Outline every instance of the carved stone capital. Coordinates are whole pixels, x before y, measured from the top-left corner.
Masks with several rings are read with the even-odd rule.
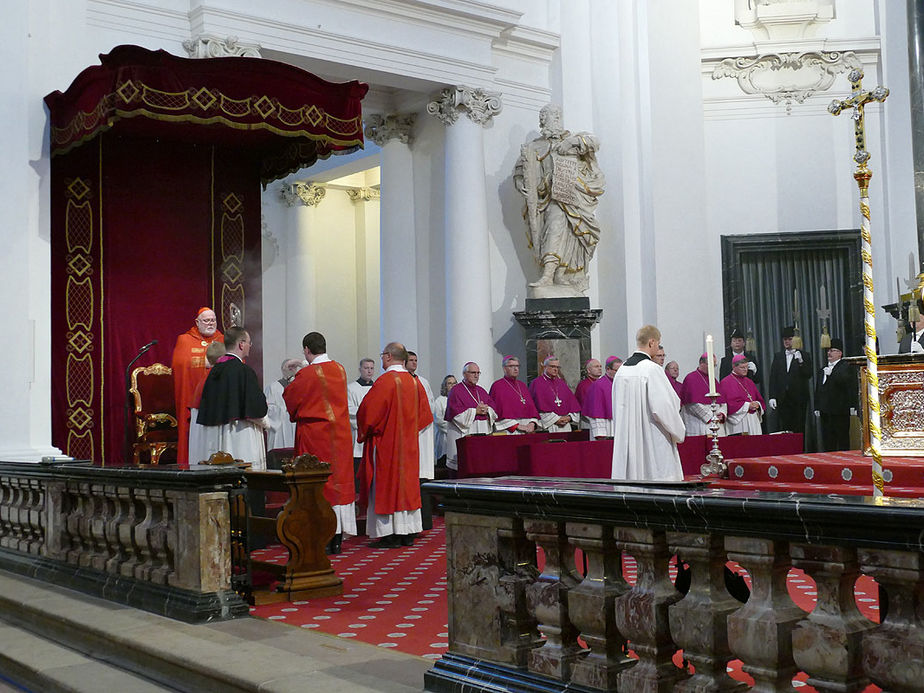
[[[366,202],[380,200],[381,194],[378,188],[362,187],[360,188],[352,188],[345,190],[351,201],[356,202]]]
[[[259,44],[241,43],[237,36],[229,36],[225,38],[221,38],[211,35],[203,34],[183,42],[183,46],[190,58],[241,57],[261,57]]]
[[[364,135],[380,147],[392,140],[396,139],[405,144],[409,144],[413,138],[412,130],[417,118],[416,112],[406,114],[390,114],[386,115],[372,114],[365,119]]]
[[[854,52],[809,51],[800,53],[775,53],[749,57],[726,58],[717,65],[712,74],[713,79],[731,77],[737,80],[740,88],[747,94],[762,94],[776,104],[784,104],[789,114],[793,103],[802,103],[817,92],[829,89],[837,75],[863,66]]]
[[[456,86],[443,89],[438,98],[428,104],[427,111],[448,126],[454,124],[461,114],[467,115],[474,123],[484,126],[488,125],[493,117],[501,112],[502,108],[501,96],[500,92],[492,92],[481,89],[462,86]]]
[[[308,182],[296,182],[289,185],[284,185],[280,191],[280,197],[290,207],[299,205],[316,206],[322,201],[326,194],[326,187]]]

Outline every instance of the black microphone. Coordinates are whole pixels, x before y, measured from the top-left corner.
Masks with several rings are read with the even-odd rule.
[[[139,351],[139,355],[142,354],[148,350],[153,346],[157,344],[159,340],[155,339],[150,342],[142,347]]]

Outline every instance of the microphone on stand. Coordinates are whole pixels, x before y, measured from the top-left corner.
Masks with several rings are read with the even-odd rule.
[[[125,370],[125,420],[124,424],[125,432],[124,462],[127,463],[131,456],[134,438],[134,430],[132,413],[134,409],[134,404],[131,392],[131,369],[135,362],[145,353],[158,343],[158,339],[153,339],[148,343],[141,347],[136,355],[129,363]]]

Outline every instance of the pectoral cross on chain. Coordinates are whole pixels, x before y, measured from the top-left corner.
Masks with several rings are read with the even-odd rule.
[[[562,404],[562,401],[558,395],[556,390],[556,397],[554,401],[554,402],[557,408],[559,406]]]

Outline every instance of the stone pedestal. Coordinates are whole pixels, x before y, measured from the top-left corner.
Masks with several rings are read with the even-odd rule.
[[[526,373],[529,380],[539,376],[539,366],[546,357],[554,353],[560,360],[562,377],[573,387],[581,380],[581,365],[591,358],[591,331],[602,315],[602,309],[591,309],[588,297],[569,297],[562,298],[526,299],[526,311],[514,312],[514,317],[526,330]]]

